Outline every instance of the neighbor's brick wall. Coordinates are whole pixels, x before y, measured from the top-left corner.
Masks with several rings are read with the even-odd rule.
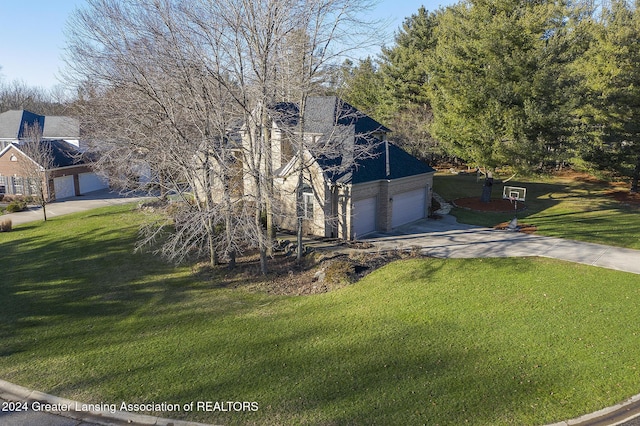
[[[25,178],[24,165],[25,161],[30,161],[23,153],[11,146],[0,158],[0,176]],[[9,183],[9,187],[6,191],[12,195],[14,188],[11,187],[11,183]],[[16,157],[17,161],[11,161],[12,156]],[[45,197],[50,197],[48,196],[45,186]],[[23,195],[22,193],[17,195]]]
[[[5,176],[12,176],[23,177],[24,173],[21,162],[26,160],[24,155],[13,147],[10,147],[0,158],[0,175]],[[49,180],[48,185],[45,185],[45,197],[50,198],[55,197],[55,194],[47,194],[49,188],[53,191],[53,178],[73,175],[75,191],[76,195],[80,193],[79,180],[78,174],[92,172],[92,170],[89,166],[83,165],[82,166],[68,167],[54,170],[49,173]],[[11,156],[14,155],[18,158],[18,161],[11,161]]]
[[[20,161],[11,161],[10,159],[12,155],[14,155],[19,158],[24,158],[23,154],[11,146],[0,158],[0,175],[7,176],[20,176],[22,173],[20,166]]]

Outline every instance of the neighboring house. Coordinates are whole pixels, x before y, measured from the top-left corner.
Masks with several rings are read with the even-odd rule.
[[[60,116],[44,116],[36,114],[26,110],[11,110],[0,114],[0,150],[4,149],[11,143],[18,143],[24,139],[25,126],[30,126],[37,125],[42,131],[42,139],[47,139],[51,140],[60,139],[80,148],[80,125],[78,120],[72,117]]]
[[[387,140],[389,129],[336,97],[309,97],[303,116],[303,134],[310,148],[301,153],[297,152],[295,139],[300,133],[298,106],[292,103],[282,103],[272,107],[272,151],[271,156],[275,190],[281,199],[281,210],[277,216],[277,223],[280,228],[295,230],[298,215],[303,217],[303,229],[306,234],[347,239],[356,239],[375,231],[389,231],[396,227],[428,216],[431,202],[434,169]],[[300,171],[303,170],[304,180],[301,198],[296,197]],[[312,148],[333,146],[329,149]],[[245,183],[245,193],[250,190]],[[301,206],[297,202],[298,198],[302,200]],[[301,168],[301,157],[305,164]]]
[[[53,168],[46,170],[42,169],[42,177],[45,183],[46,194],[48,201],[76,196],[109,187],[107,182],[92,171],[90,158],[83,154],[80,148],[79,121],[70,117],[48,116],[43,116],[22,110],[17,111],[10,111],[0,114],[0,193],[15,195],[29,195],[33,194],[33,189],[24,173],[24,169],[21,165],[21,160],[28,156],[19,148],[27,142],[24,132],[26,126],[38,125],[42,132],[41,143],[50,143],[53,163]]]

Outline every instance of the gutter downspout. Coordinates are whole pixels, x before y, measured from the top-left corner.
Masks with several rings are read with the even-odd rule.
[[[389,145],[387,140],[385,140],[385,164],[386,170],[385,168],[386,173],[386,177],[389,178],[390,174],[390,169],[389,150]]]

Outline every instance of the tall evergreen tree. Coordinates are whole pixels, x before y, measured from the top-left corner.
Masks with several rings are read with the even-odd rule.
[[[589,48],[582,58],[575,62],[574,72],[582,79],[584,91],[584,102],[575,112],[582,125],[583,142],[581,149],[582,157],[598,168],[612,171],[631,178],[631,192],[638,192],[638,184],[640,177],[640,67],[640,13],[637,3],[634,7],[622,0],[613,0],[609,8],[604,10],[600,21],[587,21],[583,25],[592,38]]]
[[[389,88],[392,95],[390,101],[394,110],[399,110],[408,103],[422,105],[429,103],[429,96],[426,84],[429,79],[429,71],[426,60],[432,55],[436,44],[435,31],[438,19],[437,13],[430,13],[422,6],[417,13],[405,19],[402,26],[396,34],[395,39],[395,45],[391,48],[383,48],[382,53],[382,70],[385,77],[385,81]]]
[[[568,46],[564,40],[567,12],[565,5],[556,1],[472,0],[449,8],[440,16],[436,32],[437,42],[434,55],[429,60],[429,88],[434,113],[433,134],[445,145],[449,153],[490,168],[508,164],[520,169],[531,169],[557,157],[562,146],[557,142],[565,139],[566,100],[563,95],[564,87],[568,82],[564,77]]]
[[[428,58],[432,56],[436,45],[435,30],[438,24],[438,17],[443,11],[429,12],[422,6],[416,13],[405,19],[402,26],[396,34],[394,47],[382,49],[380,72],[384,85],[383,106],[381,110],[383,117],[394,129],[394,139],[414,155],[426,159],[441,153],[438,144],[431,136],[429,129],[432,118],[432,112],[428,89],[429,75]]]
[[[342,64],[343,80],[343,86],[341,96],[347,102],[376,119],[383,120],[384,116],[383,104],[384,100],[383,80],[376,63],[370,56],[360,61],[355,65],[349,60]]]

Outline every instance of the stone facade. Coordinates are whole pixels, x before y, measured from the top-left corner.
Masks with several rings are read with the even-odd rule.
[[[273,116],[287,119],[272,119],[270,131],[270,151],[263,158],[259,168],[261,173],[274,175],[273,185],[277,200],[274,210],[276,224],[279,228],[295,231],[298,227],[298,217],[302,218],[303,232],[308,235],[339,238],[347,240],[357,238],[354,203],[376,197],[375,205],[369,213],[375,215],[375,219],[364,233],[376,231],[390,231],[394,225],[394,197],[409,191],[419,194],[422,207],[410,207],[414,212],[410,219],[427,217],[430,209],[434,170],[386,139],[390,130],[336,97],[314,97],[308,99],[304,113],[304,126],[305,150],[297,153],[296,144],[288,139],[299,135],[300,118],[295,104],[281,103]],[[241,130],[242,136],[243,161],[251,161],[251,155],[255,150],[256,129],[245,127]],[[243,164],[243,194],[250,200],[257,190],[251,171],[257,168]],[[366,151],[366,155],[356,156],[359,150]],[[301,169],[304,180],[300,186]],[[295,114],[285,115],[292,110]]]
[[[425,209],[423,217],[428,217],[431,205],[434,172],[391,180],[380,180],[357,184],[332,184],[327,181],[321,169],[317,163],[312,163],[306,172],[304,179],[313,189],[314,198],[313,209],[313,217],[303,219],[303,230],[305,234],[318,236],[339,238],[347,240],[355,239],[353,221],[354,203],[358,201],[373,197],[377,198],[375,217],[377,231],[387,232],[392,230],[393,196],[421,188],[425,189]],[[291,230],[296,230],[297,222],[296,188],[298,187],[297,176],[290,175],[276,179],[275,183],[280,200],[280,210],[277,215],[277,223],[280,228]]]

